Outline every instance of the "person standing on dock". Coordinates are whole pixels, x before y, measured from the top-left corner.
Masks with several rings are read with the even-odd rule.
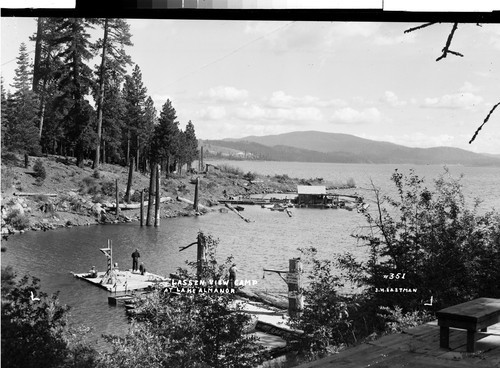
[[[132,254],[133,263],[132,272],[138,271],[138,258],[140,258],[140,254],[138,250],[139,249],[135,249],[135,250]]]
[[[236,265],[237,264],[233,263],[229,270],[229,285],[227,285],[231,288],[234,288],[235,286],[236,274],[237,270]]]

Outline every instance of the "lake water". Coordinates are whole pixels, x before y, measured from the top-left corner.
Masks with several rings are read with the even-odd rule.
[[[2,265],[12,265],[18,274],[28,273],[41,279],[42,290],[49,293],[60,291],[60,300],[72,307],[72,321],[92,327],[96,337],[104,333],[122,333],[128,328],[124,308],[108,306],[106,291],[74,278],[69,272],[86,272],[93,264],[100,270],[106,270],[106,259],[98,248],[105,247],[108,239],[113,241],[114,261],[119,263],[120,268],[131,268],[131,254],[136,247],[140,250],[141,258],[150,272],[166,275],[185,265],[186,260],[194,261],[196,257],[195,246],[179,253],[179,247],[192,243],[200,230],[220,239],[218,254],[221,261],[232,254],[238,266],[238,279],[257,280],[257,289],[275,292],[286,292],[286,285],[277,274],[269,273],[263,278],[263,268],[287,269],[289,259],[300,255],[296,248],[313,246],[319,249],[320,256],[326,258],[335,253],[350,251],[360,258],[365,258],[364,248],[359,246],[351,235],[359,230],[365,224],[363,216],[355,211],[307,209],[293,209],[293,217],[288,217],[286,213],[269,211],[258,206],[246,206],[243,214],[253,222],[244,222],[234,214],[214,212],[203,216],[162,219],[160,228],[141,228],[138,223],[68,228],[45,232],[31,232],[10,237],[3,245],[7,247],[7,252],[2,254]],[[353,178],[358,186],[355,191],[370,199],[370,179],[377,186],[390,193],[390,177],[396,165],[364,165],[282,162],[229,161],[229,165],[239,167],[245,172],[250,171],[268,175],[286,174],[292,177],[309,178],[322,177],[326,180],[343,181]],[[483,210],[500,207],[500,168],[448,167],[455,177],[463,173],[464,190],[471,204],[473,197],[479,196],[484,199]],[[415,172],[429,180],[443,172],[442,166],[414,166]],[[398,165],[400,171],[407,172],[412,165]],[[213,163],[220,166],[221,160]]]

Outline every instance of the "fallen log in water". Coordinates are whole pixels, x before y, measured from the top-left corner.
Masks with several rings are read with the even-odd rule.
[[[177,196],[179,197],[176,198],[178,202],[179,201],[193,205],[194,205],[194,202],[188,199]],[[198,204],[198,208],[201,210],[207,210],[209,209],[205,206],[199,203]]]
[[[141,205],[140,203],[122,203],[124,204],[119,204],[119,208],[122,210],[133,209],[139,209]],[[102,205],[108,209],[113,209],[117,208],[115,203],[114,203]],[[173,200],[172,199],[171,197],[163,197],[160,199],[160,203],[161,203]],[[148,206],[148,201],[144,201],[144,206]]]
[[[251,220],[245,217],[230,204],[228,203],[226,203],[225,206],[229,209],[235,213],[241,218],[245,221],[247,222],[251,222]]]

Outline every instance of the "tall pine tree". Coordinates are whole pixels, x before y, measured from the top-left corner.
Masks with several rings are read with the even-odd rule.
[[[93,108],[85,98],[89,93],[92,82],[92,72],[86,63],[93,55],[90,49],[89,35],[87,31],[91,25],[83,18],[57,18],[57,36],[51,40],[53,46],[60,46],[61,50],[57,55],[63,62],[62,68],[58,70],[58,87],[60,94],[56,100],[56,106],[61,116],[67,142],[73,150],[77,166],[83,166],[83,160],[90,150],[93,142],[93,135],[92,124],[94,116]]]
[[[116,80],[117,74],[121,75],[125,75],[125,67],[131,63],[130,57],[125,53],[124,46],[132,46],[130,28],[125,20],[117,18],[107,18],[96,21],[103,27],[103,38],[98,40],[95,47],[101,50],[101,63],[98,71],[99,79],[98,77],[97,104],[97,137],[95,155],[93,165],[94,169],[98,167],[100,162],[101,143],[102,137],[103,108],[105,97],[105,87],[109,78],[112,77]]]
[[[147,89],[143,84],[141,71],[138,65],[135,65],[131,76],[129,75],[125,76],[125,81],[123,89],[123,97],[125,105],[125,125],[123,133],[124,135],[124,147],[126,164],[128,167],[131,156],[137,156],[140,151],[140,147],[141,143],[139,138],[144,128],[145,122],[145,106]]]
[[[19,51],[19,55],[17,59],[17,67],[15,71],[14,83],[12,85],[15,90],[10,102],[6,100],[6,105],[12,105],[11,112],[7,118],[6,133],[6,147],[11,150],[35,155],[40,153],[40,147],[38,133],[36,126],[38,110],[38,102],[35,93],[31,90],[32,84],[31,78],[32,72],[30,67],[29,56],[25,44],[21,43]]]
[[[185,158],[185,162],[187,165],[188,170],[191,169],[192,162],[198,158],[198,140],[196,137],[194,124],[190,120],[188,123],[184,132],[185,138],[185,146],[186,144],[185,151],[186,151]]]
[[[158,121],[158,125],[155,126],[155,129],[152,142],[152,154],[159,162],[166,163],[166,173],[169,174],[175,165],[174,160],[177,156],[177,152],[179,148],[179,131],[176,113],[171,101],[168,99],[162,107]]]

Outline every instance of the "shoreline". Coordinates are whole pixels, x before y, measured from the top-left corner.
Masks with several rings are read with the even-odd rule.
[[[125,203],[124,199],[127,185],[128,168],[116,165],[102,164],[99,170],[92,170],[89,165],[81,168],[60,156],[32,157],[27,168],[21,158],[7,153],[2,159],[2,216],[1,231],[3,240],[7,240],[8,236],[29,231],[46,231],[77,226],[126,223],[139,221],[140,209],[121,209],[118,218],[110,208],[114,198],[114,181],[118,182],[121,203]],[[234,197],[248,197],[259,195],[289,193],[296,193],[297,184],[322,185],[339,190],[346,189],[355,189],[355,185],[344,184],[342,189],[332,183],[307,179],[292,178],[287,175],[272,176],[255,173],[245,173],[239,168],[226,165],[218,167],[212,165],[209,171],[197,173],[171,174],[163,176],[161,186],[161,196],[171,197],[160,205],[160,219],[202,215],[206,212],[216,211],[224,206],[218,200]],[[146,173],[135,172],[132,184],[132,199],[136,204],[141,190],[147,191],[149,178]],[[193,199],[195,178],[199,178],[200,186],[200,204],[205,208],[197,213],[190,204],[174,199],[180,197]],[[34,176],[33,167],[37,160],[41,161],[46,171],[46,176],[42,181]]]

